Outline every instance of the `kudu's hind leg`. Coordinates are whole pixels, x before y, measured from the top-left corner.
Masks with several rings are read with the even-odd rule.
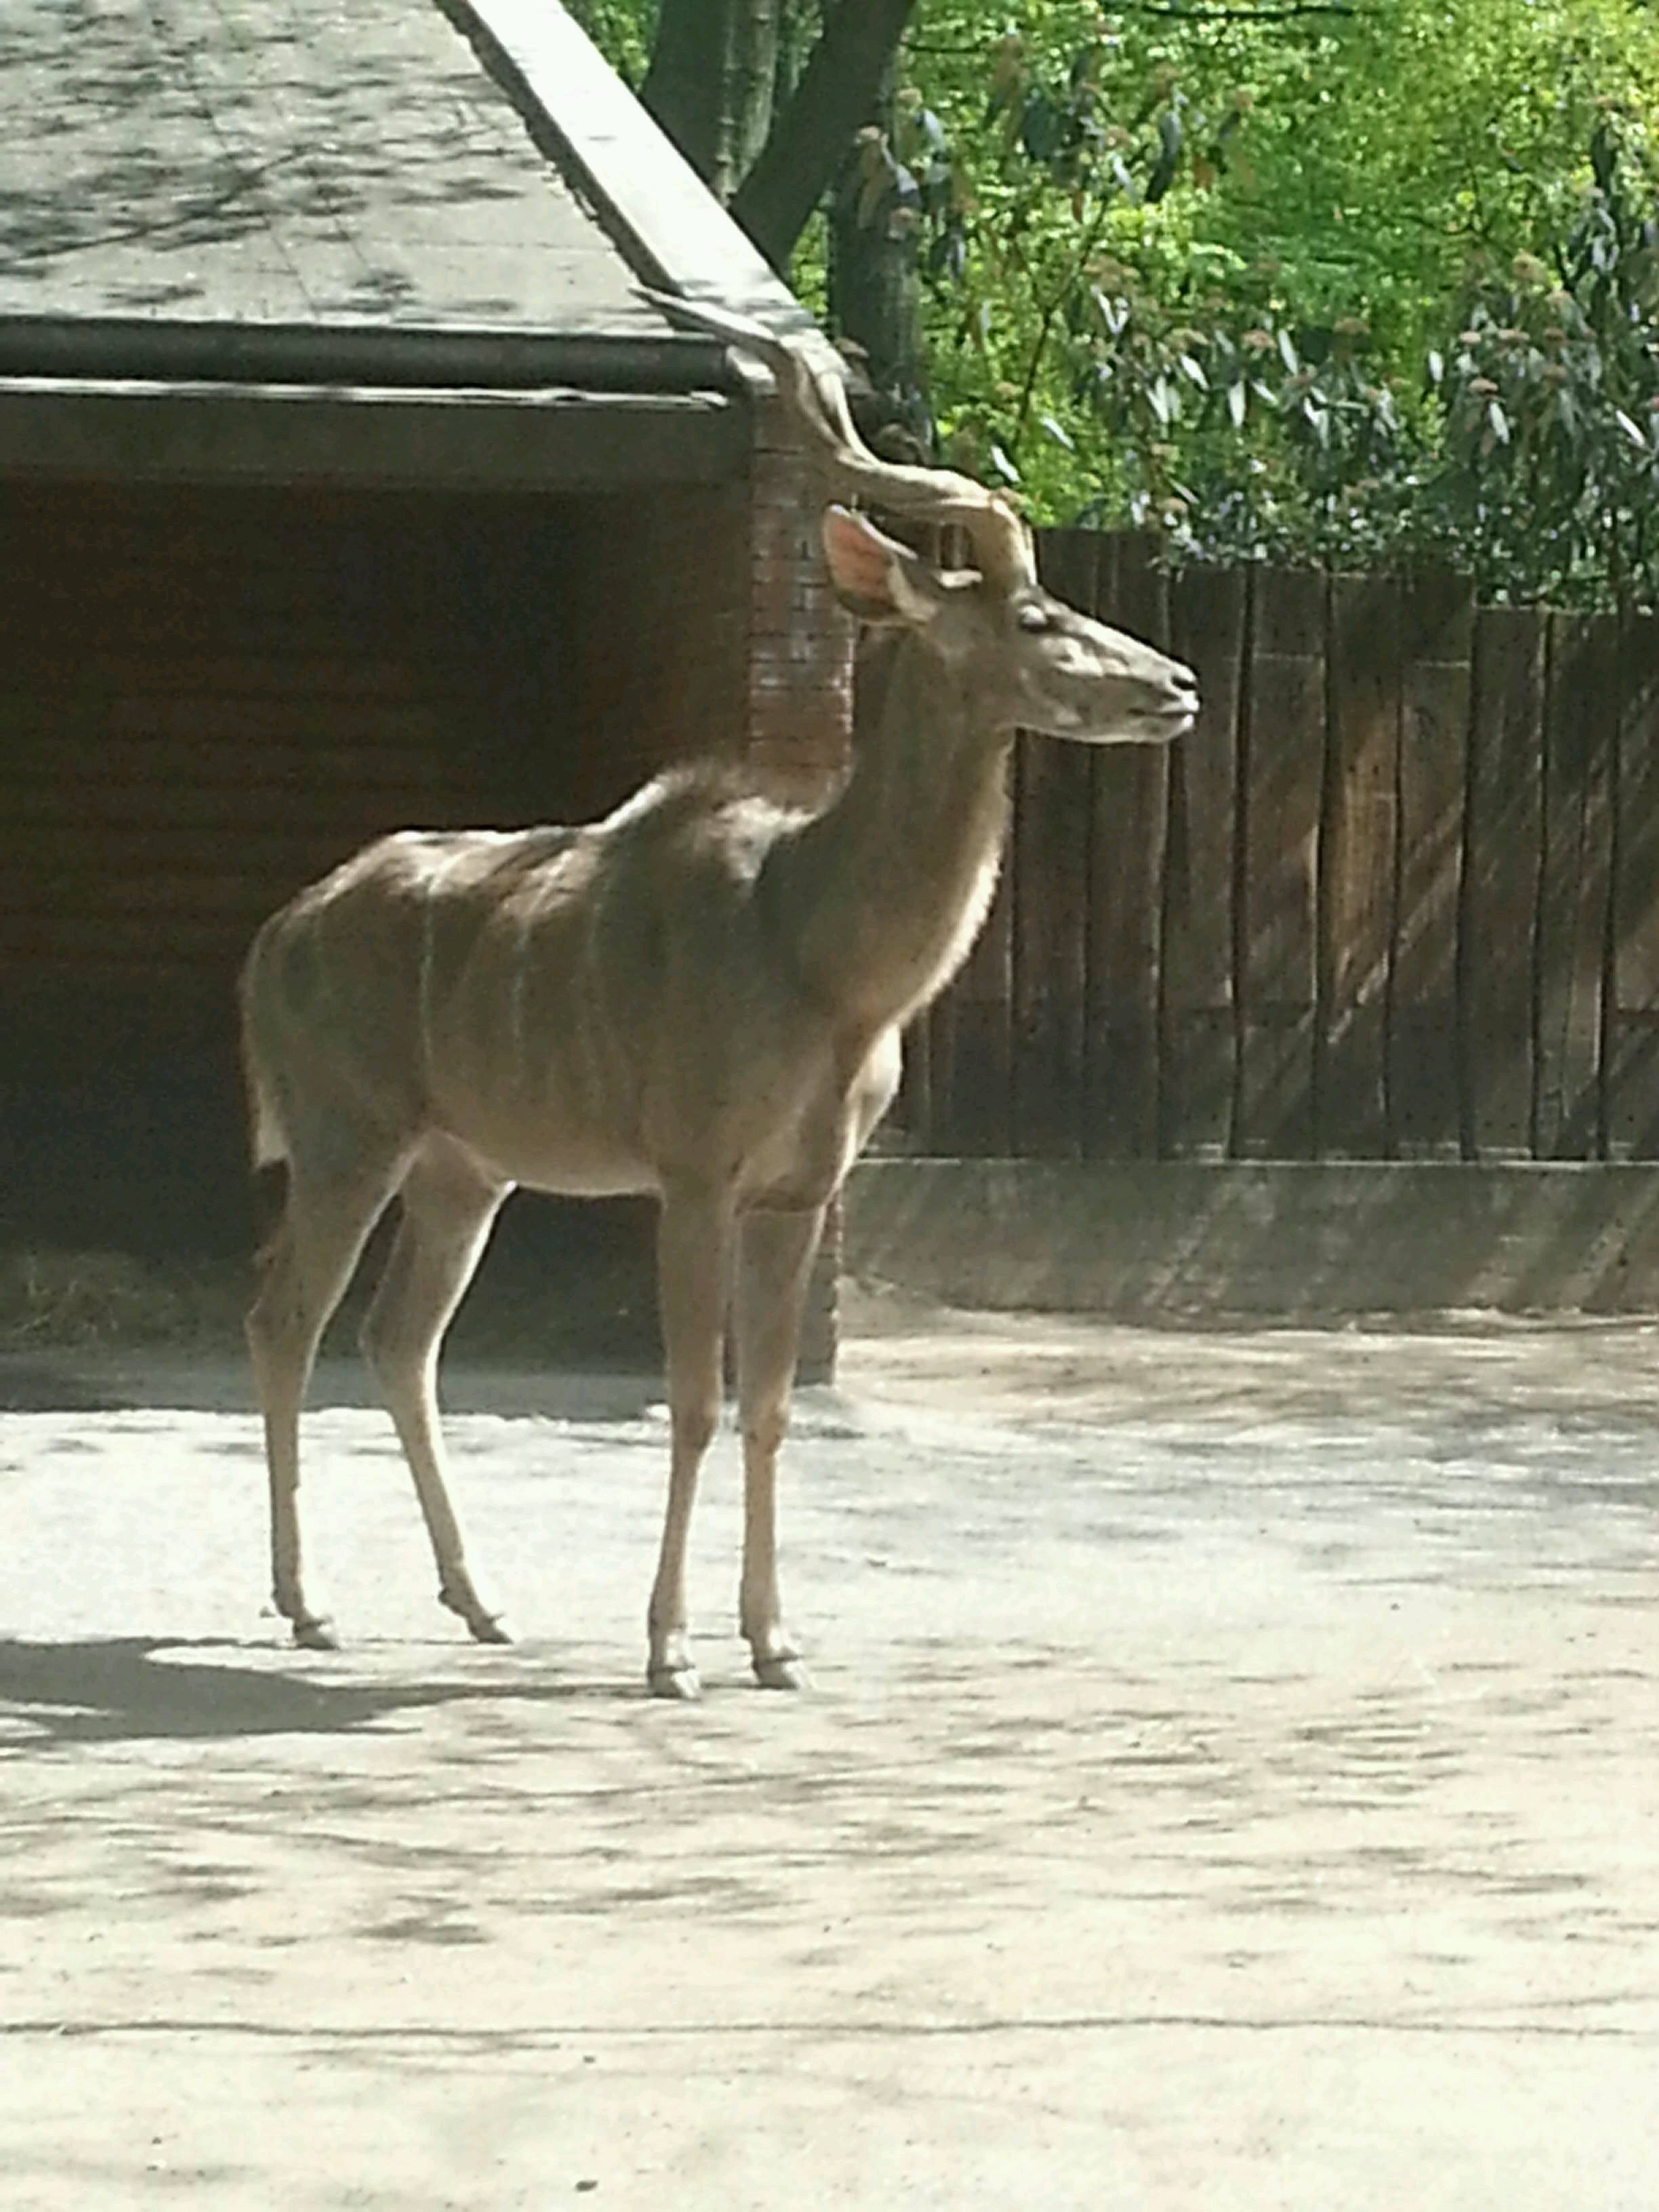
[[[659,1557],[648,1611],[648,1683],[653,1695],[689,1699],[699,1695],[699,1680],[690,1656],[685,1582],[687,1536],[700,1466],[717,1425],[721,1399],[724,1316],[729,1283],[732,1210],[726,1194],[672,1187],[665,1192],[657,1240],[659,1310],[666,1359],[672,1441],[670,1487]]]
[[[776,1563],[775,1491],[777,1459],[787,1428],[807,1285],[822,1232],[823,1211],[803,1212],[757,1210],[744,1216],[739,1232],[738,1274],[734,1306],[739,1407],[744,1474],[744,1526],[739,1607],[740,1631],[750,1644],[755,1674],[764,1687],[790,1689],[804,1686],[806,1678],[795,1643],[782,1623]]]
[[[295,1642],[311,1648],[334,1649],[336,1637],[329,1620],[312,1610],[305,1597],[298,1502],[300,1415],[318,1344],[396,1182],[396,1161],[381,1158],[349,1175],[318,1176],[289,1163],[282,1218],[260,1257],[262,1284],[246,1320],[246,1335],[263,1415],[270,1489],[273,1601],[278,1613],[290,1622]]]
[[[481,1600],[465,1558],[464,1540],[445,1480],[435,1387],[436,1367],[442,1336],[476,1269],[504,1192],[453,1147],[428,1146],[411,1166],[400,1189],[402,1218],[386,1268],[364,1322],[362,1349],[380,1385],[410,1467],[436,1564],[441,1601],[462,1618],[476,1639],[495,1644],[511,1641],[500,1616]]]

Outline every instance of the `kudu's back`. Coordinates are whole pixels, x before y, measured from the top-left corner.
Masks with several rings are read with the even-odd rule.
[[[731,1099],[732,1018],[777,1036],[770,982],[775,950],[755,910],[755,885],[767,851],[796,817],[704,772],[665,776],[599,824],[506,832],[404,832],[379,841],[298,895],[263,927],[241,975],[242,1036],[257,1164],[374,1137],[413,1146],[431,1131],[459,1139],[504,1182],[582,1195],[653,1189],[664,1146],[717,1116]]]

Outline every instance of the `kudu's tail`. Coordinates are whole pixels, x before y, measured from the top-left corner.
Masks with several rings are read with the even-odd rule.
[[[240,1039],[252,1164],[255,1170],[285,1161],[289,1146],[278,1117],[271,1084],[259,1048],[258,996],[269,928],[262,928],[255,938],[243,963],[238,986]]]
[[[258,989],[267,933],[263,928],[254,939],[242,967],[238,987],[240,1042],[253,1186],[252,1202],[256,1241],[255,1266],[263,1272],[281,1228],[287,1197],[289,1144],[281,1124],[271,1082],[258,1043]]]

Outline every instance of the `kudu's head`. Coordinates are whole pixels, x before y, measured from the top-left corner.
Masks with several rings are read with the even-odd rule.
[[[842,505],[830,504],[823,523],[826,556],[841,602],[864,622],[902,626],[972,701],[975,723],[994,730],[1026,729],[1089,743],[1169,742],[1190,727],[1200,703],[1192,671],[1155,649],[1082,613],[1046,592],[1037,580],[1033,542],[1022,520],[998,493],[955,471],[887,463],[866,447],[851,418],[844,380],[834,367],[813,361],[805,345],[775,336],[759,324],[698,302],[651,295],[669,313],[761,357],[773,372],[784,402],[823,473],[830,499],[854,498],[937,528],[957,525],[968,536],[975,567],[944,570]]]
[[[1002,562],[989,528],[975,542],[978,569],[942,570],[842,507],[829,507],[823,525],[826,556],[841,603],[866,623],[908,627],[921,650],[936,658],[972,702],[975,722],[999,732],[1019,727],[1089,743],[1169,742],[1191,726],[1199,703],[1192,672],[1155,649],[1075,610],[1044,590],[1036,578],[1023,525],[998,501],[1007,536],[1018,535],[1022,560]]]

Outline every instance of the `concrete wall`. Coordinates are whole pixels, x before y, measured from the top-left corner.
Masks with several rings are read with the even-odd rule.
[[[844,1261],[848,1271],[953,1304],[1079,1311],[1149,1319],[1318,1319],[1371,1312],[1419,1313],[1460,1310],[1624,1314],[1659,1311],[1659,1167],[1640,1165],[1395,1164],[1093,1164],[875,1158],[855,1169],[848,1194]]]

